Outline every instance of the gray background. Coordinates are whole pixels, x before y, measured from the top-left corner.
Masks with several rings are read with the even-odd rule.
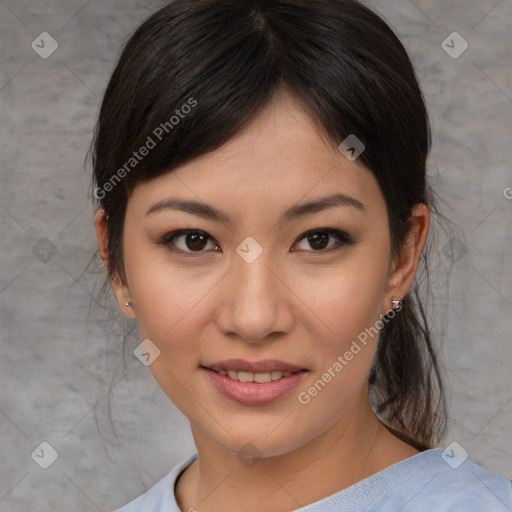
[[[133,323],[120,319],[108,293],[101,299],[100,289],[104,275],[87,266],[95,250],[88,166],[84,172],[84,160],[102,94],[124,37],[144,18],[156,10],[163,2],[56,0],[1,0],[0,5],[0,339],[0,512],[61,510],[110,511],[143,492],[194,450],[187,422],[157,387],[148,370],[130,352],[138,342]],[[392,2],[367,2],[384,15],[411,53],[430,110],[434,143],[429,165],[432,182],[442,198],[442,210],[460,229],[457,234],[441,232],[435,250],[438,258],[434,287],[438,294],[433,315],[443,354],[451,409],[450,433],[443,447],[456,440],[475,462],[512,479],[511,443],[512,409],[511,371],[512,287],[511,259],[512,239],[512,190],[512,140],[512,0],[399,0]],[[60,46],[48,59],[42,59],[30,45],[43,31],[49,32]],[[45,440],[58,451],[58,459],[45,471],[30,455]],[[447,54],[441,44],[455,30],[470,44],[458,59]],[[130,339],[124,359],[121,342],[124,335]],[[462,46],[447,39],[454,52]]]

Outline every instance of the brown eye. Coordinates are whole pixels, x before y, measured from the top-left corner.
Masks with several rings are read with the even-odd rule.
[[[330,229],[318,229],[314,231],[311,231],[301,236],[299,242],[304,240],[310,248],[304,247],[300,250],[305,250],[311,252],[327,252],[338,247],[348,245],[353,245],[355,242],[348,234],[341,231],[329,228]],[[337,243],[329,244],[330,239],[337,240]]]
[[[218,247],[210,236],[203,232],[195,230],[181,230],[170,233],[157,242],[157,244],[165,246],[173,252],[182,253],[199,253],[205,252],[209,242],[214,246],[209,249],[217,249]]]
[[[197,233],[193,232],[194,233],[189,233],[185,235],[185,244],[190,250],[195,251],[201,251],[206,245],[207,241],[207,237],[201,233]]]
[[[329,240],[330,236],[328,233],[323,232],[319,232],[314,234],[308,235],[307,240],[311,247],[316,250],[321,250],[325,249],[328,245]]]

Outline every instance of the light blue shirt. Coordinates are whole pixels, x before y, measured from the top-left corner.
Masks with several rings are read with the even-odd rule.
[[[425,451],[391,466],[349,487],[319,501],[296,510],[298,512],[512,512],[512,482],[505,478],[489,471],[469,460],[464,460],[452,452],[448,454],[442,449],[438,448]],[[182,512],[177,505],[174,490],[174,486],[179,476],[197,457],[197,452],[176,467],[160,481],[144,494],[115,512]]]

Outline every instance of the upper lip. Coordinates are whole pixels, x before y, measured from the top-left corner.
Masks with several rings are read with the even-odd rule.
[[[277,360],[270,360],[270,359],[252,362],[240,359],[230,359],[223,361],[217,362],[201,366],[217,371],[223,370],[242,371],[256,373],[263,373],[275,371],[290,372],[296,372],[304,369],[292,364]]]

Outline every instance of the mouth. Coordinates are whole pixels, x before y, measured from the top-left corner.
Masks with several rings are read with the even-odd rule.
[[[309,370],[282,361],[272,360],[267,360],[256,362],[250,362],[242,360],[229,360],[216,363],[202,365],[198,367],[208,375],[210,381],[219,392],[229,399],[244,405],[265,405],[285,397],[293,389],[299,385]]]
[[[307,370],[303,369],[292,372],[276,370],[269,372],[253,372],[237,370],[224,370],[226,369],[215,370],[209,367],[202,366],[203,369],[210,370],[214,372],[227,377],[233,380],[245,383],[249,383],[253,382],[261,384],[279,380],[297,373],[306,372]]]
[[[256,383],[267,383],[285,378],[300,372],[305,372],[309,370],[293,364],[282,361],[269,359],[255,362],[251,362],[240,359],[231,359],[204,365],[200,365],[203,369],[207,369],[236,381],[247,383],[255,382]]]

